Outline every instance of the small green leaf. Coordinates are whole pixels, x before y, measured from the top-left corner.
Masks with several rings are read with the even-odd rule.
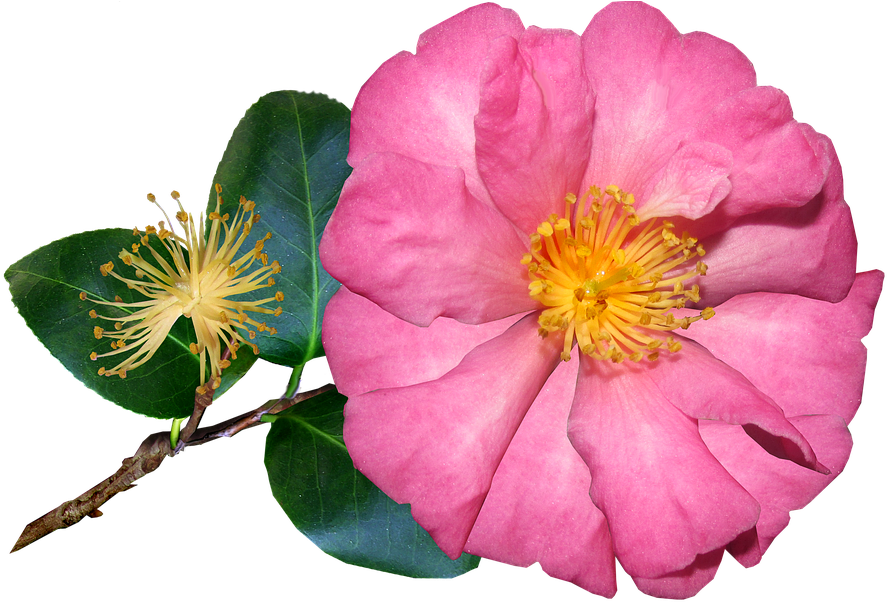
[[[106,320],[89,318],[88,312],[93,308],[103,315],[124,316],[124,310],[114,307],[97,305],[88,299],[113,301],[117,294],[125,303],[146,299],[115,278],[101,275],[98,267],[112,259],[117,270],[133,270],[123,276],[133,277],[134,270],[123,265],[117,258],[120,250],[130,246],[134,240],[132,230],[108,229],[81,233],[56,241],[33,252],[9,267],[5,274],[14,303],[27,324],[42,343],[75,377],[107,399],[131,411],[157,418],[170,418],[190,415],[193,409],[195,389],[199,384],[199,358],[189,351],[189,344],[197,340],[189,319],[180,318],[153,358],[143,365],[129,372],[126,379],[98,375],[97,370],[104,365],[110,368],[121,360],[123,354],[93,361],[88,358],[91,352],[102,354],[111,350],[108,339],[97,340],[93,334],[94,326],[111,327]],[[223,382],[217,396],[238,380],[255,361],[255,356],[245,347],[223,375]],[[87,300],[80,300],[80,292],[87,292]]]
[[[347,563],[413,577],[454,577],[476,568],[480,558],[466,554],[455,560],[449,559],[437,546],[425,530],[412,519],[409,506],[397,504],[354,468],[343,441],[343,410],[346,398],[334,390],[297,404],[276,416],[266,440],[265,464],[273,494],[296,527],[325,552]]]
[[[222,185],[227,207],[242,195],[255,202],[261,218],[254,231],[262,235],[266,229],[273,235],[263,246],[271,261],[278,260],[284,268],[281,274],[275,276],[276,288],[284,293],[283,314],[267,321],[278,330],[274,336],[261,334],[258,342],[262,359],[288,366],[300,366],[323,354],[320,338],[320,327],[326,303],[339,286],[322,268],[318,256],[320,237],[351,169],[346,162],[349,136],[350,112],[344,105],[321,94],[281,91],[264,96],[248,110],[234,132],[217,170],[214,182]],[[215,209],[216,195],[214,189],[210,194],[207,214]],[[252,297],[257,299],[268,290],[258,290]]]

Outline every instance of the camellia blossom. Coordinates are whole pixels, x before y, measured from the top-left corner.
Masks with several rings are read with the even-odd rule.
[[[803,507],[843,470],[852,445],[847,426],[860,404],[866,353],[860,339],[869,331],[883,279],[881,272],[855,274],[856,241],[837,157],[829,138],[794,120],[786,94],[775,88],[756,86],[753,66],[734,46],[704,33],[680,34],[660,12],[640,2],[613,3],[595,16],[584,33],[524,27],[515,13],[490,3],[471,8],[422,34],[415,54],[403,52],[385,62],[363,87],[353,107],[349,161],[354,168],[321,241],[322,264],[343,285],[324,311],[323,342],[337,387],[346,396],[344,439],[356,466],[398,503],[410,503],[415,518],[451,558],[465,551],[523,567],[538,561],[546,572],[604,596],[615,595],[615,558],[644,593],[677,598],[692,596],[713,578],[725,550],[746,566],[754,565],[789,521],[789,511]]]
[[[95,339],[112,338],[112,351],[103,354],[91,353],[91,360],[128,353],[128,357],[112,368],[99,367],[99,375],[126,377],[127,373],[150,360],[159,348],[180,316],[192,319],[198,343],[191,343],[189,350],[200,357],[200,392],[206,391],[208,357],[210,386],[218,389],[222,370],[231,364],[222,351],[223,344],[234,359],[241,344],[249,345],[255,354],[259,353],[258,346],[250,341],[260,332],[276,333],[276,329],[254,319],[246,312],[280,315],[283,308],[270,309],[263,304],[283,300],[283,293],[278,291],[270,298],[254,301],[235,300],[231,297],[276,285],[272,275],[282,271],[278,261],[270,262],[262,246],[271,236],[270,231],[239,258],[234,260],[259,217],[255,212],[255,203],[242,197],[229,226],[230,213],[222,213],[221,185],[216,184],[216,208],[207,218],[212,222],[209,232],[205,237],[202,214],[198,231],[191,214],[185,212],[175,191],[171,195],[180,207],[175,217],[184,230],[184,237],[167,228],[162,220],[156,227],[148,225],[143,233],[135,227],[132,234],[140,240],[128,250],[122,249],[118,257],[126,266],[135,268],[134,278],[118,275],[112,261],[99,267],[103,276],[113,276],[148,299],[125,304],[119,297],[113,302],[92,298],[93,302],[122,309],[128,314],[123,317],[104,316],[91,309],[90,316],[114,322],[114,330],[94,326]],[[166,252],[166,258],[151,245],[152,236]],[[155,262],[148,262],[141,254],[146,248]],[[155,196],[149,193],[148,200],[156,204]],[[173,223],[161,208],[171,228]],[[80,294],[82,301],[87,299],[86,292]]]

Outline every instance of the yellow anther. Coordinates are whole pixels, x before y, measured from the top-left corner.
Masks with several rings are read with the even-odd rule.
[[[696,247],[696,251],[699,256],[703,256],[707,253],[706,252],[703,247],[702,244],[697,244]]]
[[[704,262],[700,261],[698,261],[696,265],[696,272],[700,275],[706,275],[708,266]]]
[[[284,296],[283,292],[279,291],[275,294],[275,300],[279,302],[284,300]]]
[[[547,221],[541,223],[537,230],[538,234],[542,236],[548,237],[552,236],[554,231],[552,225]]]
[[[93,361],[97,360],[98,356],[98,355],[95,351],[91,352],[89,358]]]
[[[706,308],[702,310],[701,314],[700,314],[703,319],[703,320],[707,320],[713,317],[714,317],[715,313],[714,309],[711,307],[706,307]]]
[[[147,201],[148,199],[151,203],[155,203],[156,202],[156,198],[152,193],[148,193],[147,196]]]
[[[666,312],[700,300],[700,287],[689,279],[707,270],[703,263],[696,261],[696,269],[679,271],[681,263],[696,255],[697,240],[687,233],[675,236],[673,223],[656,219],[644,227],[634,208],[636,197],[611,184],[603,195],[598,187],[591,186],[579,202],[574,193],[566,195],[565,216],[550,215],[529,235],[530,249],[519,260],[528,272],[528,294],[543,307],[538,317],[540,337],[558,331],[565,332],[563,358],[569,358],[573,344],[582,352],[596,359],[608,359],[617,363],[629,359],[636,362],[645,358],[655,362],[661,341],[650,334],[689,326],[702,316],[676,319],[673,313]],[[680,348],[680,343],[671,338],[665,344],[673,351]]]
[[[215,191],[217,194],[221,194],[222,190],[222,186],[218,183],[215,183],[214,186]]]
[[[79,299],[83,301],[85,301],[87,298],[87,294],[85,291],[81,291],[79,294]]]
[[[178,200],[180,199],[180,195],[177,191],[173,190],[171,193],[171,197],[176,200]]]
[[[668,349],[671,353],[676,353],[681,350],[682,346],[680,342],[677,341],[670,337],[667,343]]]
[[[94,319],[98,317],[96,310],[95,311],[94,309],[89,311],[89,316]]]
[[[276,283],[274,278],[273,277],[269,277],[267,282],[267,286],[274,286]]]
[[[97,371],[98,375],[105,375],[106,371],[107,370],[103,367],[102,367]]]
[[[192,342],[189,346],[189,349],[191,353],[196,355],[200,353],[199,347],[196,343]]]
[[[94,326],[94,337],[97,339],[101,339],[103,336],[104,330],[100,327],[96,326],[95,328]]]
[[[177,211],[176,216],[177,220],[181,223],[184,224],[188,222],[189,216],[185,211],[182,210],[178,212]]]
[[[223,324],[229,323],[229,319],[226,312],[224,311],[220,311],[219,316],[219,321]]]
[[[122,298],[117,295],[115,295],[115,301],[116,303],[120,303],[122,302]]]
[[[282,308],[280,307],[278,307],[274,310],[273,315],[276,317],[280,316],[282,313]]]

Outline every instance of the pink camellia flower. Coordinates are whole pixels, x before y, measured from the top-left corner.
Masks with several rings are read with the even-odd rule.
[[[547,573],[604,596],[615,595],[615,558],[643,591],[660,597],[691,597],[713,578],[725,550],[746,566],[755,565],[794,510],[803,507],[842,471],[852,446],[847,427],[860,402],[866,350],[859,340],[868,332],[884,275],[879,272],[855,274],[856,241],[848,207],[843,200],[841,168],[829,139],[793,119],[787,96],[778,89],[756,86],[752,65],[734,46],[704,33],[680,35],[659,11],[640,3],[615,3],[598,13],[581,36],[568,31],[524,27],[515,13],[490,3],[471,8],[421,35],[416,54],[400,53],[384,64],[364,86],[354,105],[349,162],[354,168],[320,245],[323,264],[343,285],[326,309],[323,342],[337,386],[348,398],[344,438],[357,467],[397,502],[411,504],[414,517],[452,558],[465,551],[523,567],[538,561]]]

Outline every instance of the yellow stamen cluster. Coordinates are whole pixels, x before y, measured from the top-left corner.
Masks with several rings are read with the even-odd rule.
[[[677,318],[670,311],[700,300],[698,285],[684,286],[687,279],[707,273],[707,265],[700,260],[683,272],[675,271],[681,265],[705,254],[702,245],[686,233],[679,237],[673,233],[673,223],[657,219],[641,222],[633,207],[634,197],[611,185],[603,192],[593,185],[579,200],[573,193],[566,195],[564,217],[553,214],[530,235],[530,252],[524,255],[521,263],[527,267],[530,276],[529,295],[547,308],[539,316],[539,334],[544,337],[555,332],[565,332],[562,360],[569,361],[574,341],[582,352],[596,359],[622,361],[657,360],[663,348],[674,354],[682,348],[680,342],[662,333],[689,326],[692,322],[713,317],[715,311],[708,306],[697,316]]]
[[[89,316],[114,322],[114,331],[95,326],[93,333],[96,339],[111,338],[112,351],[104,354],[91,353],[91,360],[132,351],[131,355],[111,369],[99,368],[98,374],[126,377],[127,372],[147,362],[156,352],[179,316],[191,318],[198,342],[190,344],[190,352],[200,356],[200,383],[205,392],[208,358],[210,387],[219,387],[221,371],[231,363],[223,357],[223,343],[234,359],[241,344],[248,344],[257,355],[258,347],[246,339],[255,339],[256,331],[276,334],[276,329],[249,316],[246,312],[280,315],[283,308],[272,309],[261,306],[267,302],[284,300],[282,291],[259,301],[234,301],[231,297],[274,285],[272,274],[280,273],[281,267],[277,261],[270,262],[262,246],[271,236],[270,232],[235,261],[236,255],[260,216],[254,213],[255,203],[242,197],[232,220],[228,213],[221,214],[221,186],[216,184],[216,209],[208,215],[211,225],[206,237],[202,214],[198,225],[184,210],[175,191],[171,195],[180,207],[175,217],[185,232],[180,236],[160,221],[157,228],[148,225],[143,233],[134,227],[133,234],[139,241],[120,251],[119,258],[124,264],[135,268],[135,279],[119,275],[112,260],[98,268],[103,276],[111,275],[147,299],[125,304],[118,295],[113,302],[91,298],[94,303],[120,308],[128,315],[121,317],[103,316],[91,309]],[[146,248],[153,261],[149,262],[142,255]],[[156,204],[155,195],[149,194],[148,200]],[[161,208],[171,228],[173,223]],[[86,300],[86,294],[80,292],[80,300]],[[166,254],[157,251],[162,245]]]

